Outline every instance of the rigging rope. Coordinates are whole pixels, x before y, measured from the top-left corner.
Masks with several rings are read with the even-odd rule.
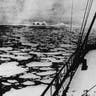
[[[96,83],[95,85],[90,88],[91,89],[86,90],[86,93],[85,93],[80,96],[86,96],[84,95],[88,94],[88,92],[89,92],[94,88],[96,87]]]
[[[71,20],[70,29],[70,33],[72,30],[72,25],[73,13],[73,0],[72,1],[71,12]]]
[[[86,14],[88,6],[90,0],[88,0],[87,3],[84,14],[83,20],[81,26],[80,33],[81,33],[84,26],[84,22],[86,21],[84,21],[86,17]]]
[[[84,27],[82,31],[82,37],[86,26],[89,15],[90,11],[92,6],[93,0],[91,0],[89,3],[89,5],[87,15],[85,21]]]
[[[86,14],[88,6],[90,0],[88,0],[86,6],[83,19],[81,26],[81,28],[80,33],[82,31],[84,24],[85,21],[84,21],[86,17]]]
[[[87,3],[85,10],[83,19],[82,24],[80,30],[80,36],[78,42],[78,48],[82,42],[82,38],[85,30],[86,25],[88,20],[89,14],[90,13],[93,1],[94,0],[88,0]]]

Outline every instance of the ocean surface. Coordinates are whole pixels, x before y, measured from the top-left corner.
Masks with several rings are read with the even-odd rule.
[[[44,90],[48,84],[49,84],[56,74],[57,67],[59,69],[63,66],[70,56],[76,49],[77,47],[77,43],[79,35],[79,31],[80,30],[76,29],[70,32],[71,31],[67,28],[43,28],[28,26],[13,26],[3,25],[1,26],[0,27],[0,84],[1,88],[0,86],[1,93],[0,91],[0,96],[19,96],[24,96],[23,91],[27,90],[25,94],[31,94],[29,95],[24,95],[26,96],[40,96],[40,95]],[[90,34],[92,35],[90,38],[89,42],[95,42],[95,36],[93,39],[94,34]],[[34,95],[28,91],[29,90],[31,91],[33,90],[31,89],[36,90],[32,92],[35,92]],[[15,90],[16,92],[18,94],[16,95],[14,92]],[[13,95],[10,93],[8,92],[13,92]],[[17,91],[19,91],[22,93],[18,93]],[[41,86],[43,86],[44,87],[39,87]]]

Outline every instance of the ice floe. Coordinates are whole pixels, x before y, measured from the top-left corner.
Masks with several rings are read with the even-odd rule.
[[[31,54],[35,54],[40,57],[40,56],[43,57],[44,56],[43,53],[39,52],[36,52],[32,51],[28,53]]]
[[[15,80],[7,80],[7,82],[11,83],[15,83],[19,81]]]
[[[2,47],[1,46],[0,51],[9,51],[13,49],[12,47]]]
[[[11,91],[4,94],[4,96],[40,96],[46,87],[45,85],[41,85],[39,86],[35,86],[23,88],[18,90],[12,89],[11,90]]]
[[[1,57],[0,60],[3,61],[8,61],[12,59],[5,57]]]
[[[31,73],[26,73],[28,74],[21,75],[20,78],[32,78],[33,79],[40,78],[40,76],[37,76]]]
[[[32,62],[30,64],[29,62],[26,66],[31,67],[35,67],[38,66],[36,67],[41,66],[39,67],[44,66],[51,66],[52,64],[52,62]]]
[[[3,85],[11,85],[11,84],[6,82],[2,82]]]
[[[19,61],[24,60],[29,60],[27,59],[31,58],[31,56],[14,56],[11,58],[16,59]]]
[[[5,62],[7,63],[2,63],[0,66],[0,76],[7,77],[21,73],[25,72],[27,70],[23,68],[17,66],[18,64],[18,62]]]
[[[49,75],[56,74],[56,71],[45,71],[47,72],[43,72],[35,73],[40,76]]]
[[[22,84],[26,85],[34,85],[35,83],[31,81],[27,81]]]
[[[21,56],[25,56],[29,54],[28,53],[20,52],[12,52],[12,54]]]

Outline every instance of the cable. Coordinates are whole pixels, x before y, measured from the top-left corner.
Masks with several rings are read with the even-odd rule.
[[[82,38],[82,31],[84,28],[86,15],[87,13],[88,5],[90,0],[88,0],[86,6],[83,19],[80,30],[78,42],[77,48],[80,47],[81,42]]]
[[[96,84],[93,86],[88,90],[85,91],[87,92],[83,94],[80,96],[84,96],[94,88],[96,87]]]
[[[73,0],[72,1],[71,12],[71,22],[70,26],[71,24],[70,29],[70,33],[72,30],[72,25],[73,13]]]
[[[90,11],[92,6],[93,0],[88,0],[87,3],[85,10],[85,11],[82,23],[80,31],[80,36],[78,42],[78,48],[80,46],[81,42],[85,29],[88,19]]]
[[[90,0],[88,0],[87,3],[85,10],[84,16],[83,19],[81,26],[81,28],[80,33],[82,31],[84,24],[85,20],[84,22],[85,19],[88,6],[88,4]]]
[[[82,38],[84,33],[84,32],[87,22],[89,15],[90,11],[92,6],[93,0],[91,0],[89,4],[87,15],[85,21],[84,27],[82,31]]]
[[[88,6],[90,0],[88,0],[86,6],[83,19],[80,30],[80,31],[79,35],[80,33],[80,37],[78,41],[78,43],[81,39],[81,37],[82,29],[83,29],[86,16],[86,14]]]

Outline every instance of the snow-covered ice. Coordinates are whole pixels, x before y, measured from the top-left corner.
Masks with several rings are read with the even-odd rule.
[[[11,91],[4,94],[4,96],[40,96],[42,92],[43,92],[46,87],[47,86],[41,85],[39,86],[34,86],[20,89],[19,90],[11,89]]]
[[[17,66],[18,64],[18,62],[5,62],[7,63],[2,63],[0,66],[0,76],[8,77],[14,75],[21,73],[22,73],[27,70],[23,68]]]
[[[44,66],[51,66],[52,64],[52,62],[30,62],[32,63],[28,63],[27,65],[28,67],[32,67],[41,66],[39,67]]]
[[[40,76],[44,75],[48,75],[55,74],[57,72],[55,71],[47,71],[45,72],[35,73]]]
[[[33,79],[40,78],[40,76],[37,76],[31,73],[26,73],[28,74],[25,74],[19,77],[22,78],[32,78]]]
[[[8,51],[14,49],[11,47],[2,47],[1,46],[0,51]]]

